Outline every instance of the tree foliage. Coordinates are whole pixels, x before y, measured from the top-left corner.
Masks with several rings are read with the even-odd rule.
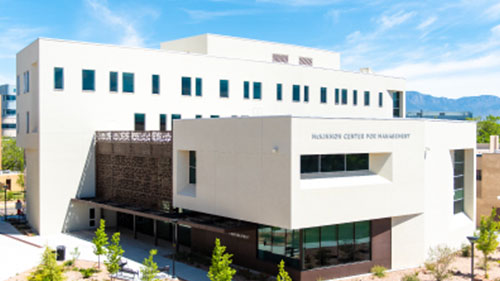
[[[116,274],[119,270],[119,263],[123,255],[124,251],[120,245],[120,233],[118,232],[114,233],[111,239],[111,242],[107,247],[106,255],[107,259],[104,263],[105,263],[107,269],[110,274]]]
[[[488,263],[489,255],[493,253],[499,244],[498,240],[498,231],[500,227],[500,222],[495,221],[497,214],[496,209],[492,208],[491,214],[487,217],[483,216],[481,218],[479,229],[478,239],[476,242],[476,248],[482,252],[484,256],[483,261],[483,265],[485,272],[485,277],[489,279],[488,272]]]
[[[34,272],[29,276],[28,281],[60,281],[65,280],[63,273],[63,267],[58,265],[57,263],[55,254],[51,248],[46,247],[42,255],[42,261]]]
[[[157,250],[156,249],[152,249],[149,253],[149,257],[144,259],[143,264],[144,267],[140,269],[141,275],[141,280],[144,281],[148,281],[157,280],[156,276],[159,272],[158,267],[156,262],[154,262],[153,257],[157,254]]]
[[[231,281],[233,276],[236,272],[236,270],[230,267],[232,254],[225,253],[226,247],[221,245],[218,237],[215,241],[215,245],[212,256],[212,263],[210,267],[209,271],[207,275],[211,281]]]
[[[452,263],[456,256],[454,250],[444,245],[439,245],[434,248],[431,248],[429,254],[429,258],[425,265],[427,270],[429,270],[436,280],[437,281],[441,281],[446,279],[450,277],[450,267]]]
[[[478,121],[477,126],[477,143],[489,143],[490,141],[490,136],[493,135],[500,135],[500,126],[499,122],[500,120],[500,116],[494,116],[490,115],[483,119],[477,118],[471,119]]]
[[[94,245],[94,254],[97,255],[98,259],[98,268],[100,268],[100,256],[106,254],[106,247],[108,244],[108,239],[107,235],[105,231],[105,220],[101,219],[99,228],[95,231],[95,237],[91,240]]]
[[[277,281],[292,281],[292,279],[289,275],[287,271],[285,269],[285,263],[282,259],[281,261],[278,265],[279,273],[278,271]]]
[[[4,137],[2,139],[2,168],[7,170],[18,171],[24,171],[25,164],[24,161],[24,150],[16,145],[16,138]]]

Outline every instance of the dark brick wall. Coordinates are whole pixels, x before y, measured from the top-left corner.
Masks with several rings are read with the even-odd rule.
[[[170,207],[172,204],[172,143],[134,143],[112,142],[97,142],[96,147],[96,195],[98,199],[103,199],[143,208],[161,210],[167,201]]]

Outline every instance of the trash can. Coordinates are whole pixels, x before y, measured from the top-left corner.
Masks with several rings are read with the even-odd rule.
[[[65,259],[65,246],[64,246],[61,245],[56,247],[56,260],[59,261],[64,261]]]

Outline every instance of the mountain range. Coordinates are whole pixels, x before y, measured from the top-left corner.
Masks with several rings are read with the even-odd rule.
[[[472,112],[474,117],[484,117],[488,115],[500,116],[500,97],[492,95],[469,96],[456,99],[441,97],[435,97],[431,95],[425,94],[415,91],[406,91],[406,112],[413,112],[422,110],[425,111],[461,111],[459,112],[467,111]]]

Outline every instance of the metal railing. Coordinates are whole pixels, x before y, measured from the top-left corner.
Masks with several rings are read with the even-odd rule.
[[[172,143],[172,131],[96,131],[95,136],[96,142],[107,142],[130,143]]]

